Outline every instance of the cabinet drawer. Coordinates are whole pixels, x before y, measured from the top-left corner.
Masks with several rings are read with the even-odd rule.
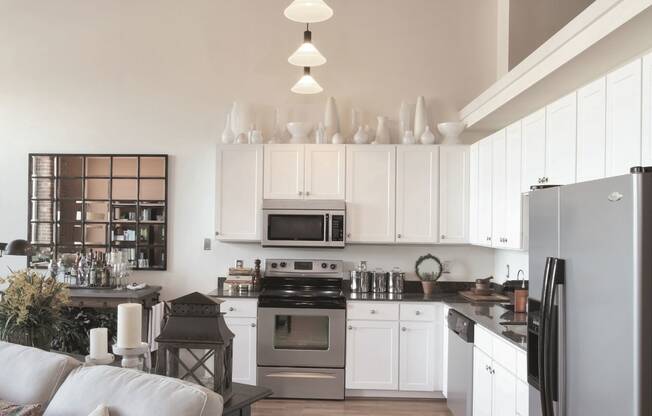
[[[224,301],[220,306],[220,311],[225,313],[225,316],[230,317],[242,317],[257,318],[257,299],[238,299],[224,298],[220,300]]]
[[[399,304],[392,302],[347,302],[347,319],[379,320],[399,320]]]
[[[493,334],[489,331],[477,324],[476,324],[474,328],[474,345],[485,353],[491,357],[493,356]]]
[[[507,342],[497,336],[493,336],[493,359],[501,365],[507,370],[516,376],[517,371],[516,358],[516,348]]]
[[[440,323],[440,309],[437,304],[428,303],[430,304],[416,303],[402,303],[400,306],[400,320],[405,321],[430,321]]]
[[[519,379],[527,383],[527,353],[522,351],[517,351],[516,364],[516,374]]]

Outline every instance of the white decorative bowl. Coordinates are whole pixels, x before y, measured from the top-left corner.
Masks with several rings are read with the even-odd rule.
[[[462,133],[466,126],[464,122],[444,122],[437,125],[438,130],[444,137],[444,138],[441,144],[446,145],[450,145],[459,144],[459,135]]]
[[[307,142],[308,136],[312,130],[313,127],[311,123],[307,122],[288,122],[287,125],[287,129],[290,133],[292,137],[290,143],[296,144],[305,143]]]

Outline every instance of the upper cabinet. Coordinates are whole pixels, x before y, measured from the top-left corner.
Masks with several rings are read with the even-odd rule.
[[[520,121],[506,128],[505,133],[505,215],[503,238],[503,247],[513,249],[523,249],[523,233],[524,227],[523,214],[524,210],[523,203],[523,197],[521,193],[522,171],[522,125]]]
[[[577,93],[577,182],[604,178],[606,174],[606,79],[603,77],[580,89]]]
[[[492,187],[493,181],[492,177],[493,167],[493,150],[492,135],[490,137],[479,142],[478,155],[478,168],[479,166],[478,193],[478,244],[488,246],[492,246],[492,224],[493,220],[492,215]]]
[[[395,241],[396,153],[396,146],[390,145],[347,145],[346,150],[346,169],[347,241],[353,243],[379,243]]]
[[[439,206],[440,218],[440,243],[460,244],[469,242],[469,146],[440,146],[440,168],[439,172],[440,182],[440,202]]]
[[[217,239],[227,241],[256,241],[261,239],[263,180],[263,145],[219,145],[217,149],[216,168],[216,212],[215,231]]]
[[[472,244],[480,244],[480,239],[478,229],[478,223],[479,203],[478,199],[479,195],[479,164],[479,143],[474,143],[469,150],[469,195],[469,242]]]
[[[545,169],[544,182],[548,184],[563,185],[575,182],[576,168],[576,137],[577,103],[576,93],[574,92],[551,104],[546,107],[546,136]]]
[[[438,239],[439,189],[439,146],[398,146],[396,152],[396,243],[436,243]]]
[[[607,100],[606,109],[606,176],[614,176],[629,173],[630,167],[641,165],[641,100],[642,84],[641,75],[642,69],[641,60],[637,60],[607,75],[606,82],[606,96]]]
[[[492,226],[491,239],[493,247],[505,247],[505,236],[504,238],[507,218],[505,213],[507,199],[506,188],[506,141],[505,130],[503,129],[491,136],[488,140],[490,141],[492,149],[492,184],[491,188],[492,194]]]
[[[642,82],[643,86],[642,93],[642,107],[643,111],[642,118],[642,164],[645,166],[652,166],[652,53],[643,58],[642,64],[643,66],[643,77]]]
[[[545,169],[546,163],[545,159],[546,153],[546,109],[541,109],[522,120],[522,186],[521,188],[522,192],[529,192],[531,186],[543,183],[545,178]]]
[[[341,145],[312,145],[279,144],[265,146],[265,176],[264,199],[343,199],[345,195],[345,147]]]

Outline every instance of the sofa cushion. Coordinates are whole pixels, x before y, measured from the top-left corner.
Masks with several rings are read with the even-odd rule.
[[[198,385],[183,382],[177,379],[154,375],[127,369],[105,366],[80,367],[71,373],[57,392],[45,412],[45,416],[87,416],[100,404],[105,404],[108,408],[111,416],[140,416],[145,415],[168,416],[218,416],[222,414],[223,401],[221,396]]]
[[[110,416],[110,414],[107,407],[103,404],[101,404],[87,416]]]
[[[51,399],[58,388],[73,369],[82,364],[70,357],[37,349],[4,342],[0,342],[0,398],[16,404],[42,404],[44,408]]]
[[[28,404],[18,405],[4,400],[0,400],[0,416],[38,416],[42,415],[42,408],[40,404]]]

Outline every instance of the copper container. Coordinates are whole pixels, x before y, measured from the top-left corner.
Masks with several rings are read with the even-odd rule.
[[[528,294],[528,290],[524,289],[518,289],[514,291],[514,313],[526,313]]]

